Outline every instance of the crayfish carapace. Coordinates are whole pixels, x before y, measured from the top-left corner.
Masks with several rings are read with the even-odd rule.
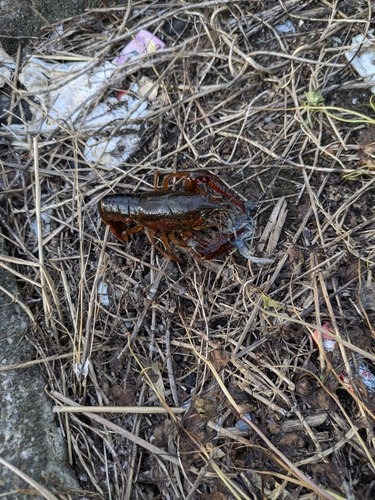
[[[247,212],[246,205],[237,198],[234,192],[225,185],[216,175],[202,172],[171,173],[163,178],[163,189],[140,193],[109,195],[103,197],[99,202],[98,207],[101,218],[107,224],[114,235],[121,240],[127,240],[129,235],[144,229],[150,243],[163,255],[180,263],[169,242],[178,247],[189,247],[200,259],[212,259],[227,252],[236,246],[242,254],[249,258],[246,242],[253,238],[254,230],[254,221]],[[210,240],[199,238],[195,233],[205,228],[219,225],[211,219],[218,214],[226,214],[227,228],[221,230],[216,237]],[[170,179],[179,179],[184,181],[183,190],[169,191],[169,185]],[[155,236],[159,231],[165,250],[156,244]]]

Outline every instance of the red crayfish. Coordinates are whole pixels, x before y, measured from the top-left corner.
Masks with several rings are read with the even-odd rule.
[[[121,240],[127,240],[129,235],[144,229],[149,241],[161,254],[175,261],[180,262],[171,247],[170,242],[179,247],[190,247],[198,257],[205,259],[212,259],[236,247],[246,256],[243,251],[244,243],[252,238],[254,233],[254,223],[252,218],[248,215],[244,204],[236,198],[234,192],[225,185],[215,174],[200,172],[173,173],[164,177],[162,190],[157,190],[157,180],[155,180],[155,191],[127,194],[108,195],[101,198],[98,205],[98,209],[103,222],[108,225],[113,234]],[[217,225],[209,219],[218,214],[228,214],[229,228],[210,241],[203,240],[192,232]],[[184,180],[184,190],[169,191],[169,180],[179,178]],[[155,235],[159,231],[165,250],[155,243]]]

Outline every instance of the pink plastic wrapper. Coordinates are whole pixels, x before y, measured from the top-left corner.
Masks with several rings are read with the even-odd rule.
[[[156,51],[165,47],[165,44],[159,39],[151,33],[145,30],[141,30],[135,37],[132,41],[123,48],[120,53],[113,61],[113,64],[120,65],[139,56],[140,55],[148,53],[152,53]]]
[[[322,332],[321,337],[322,335],[323,348],[325,352],[331,352],[335,350],[336,344],[335,340],[332,339],[328,333],[327,334]],[[314,341],[318,346],[319,344],[319,331],[315,330],[312,335]],[[326,322],[322,325],[322,329],[327,330],[325,331],[330,332],[330,322]]]

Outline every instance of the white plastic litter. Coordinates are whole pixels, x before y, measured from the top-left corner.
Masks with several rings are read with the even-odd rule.
[[[290,20],[287,20],[285,23],[275,26],[276,31],[277,31],[281,33],[295,33],[296,31],[295,27],[294,26]]]
[[[367,387],[370,392],[373,393],[375,392],[375,378],[374,374],[370,371],[364,362],[361,362],[358,366],[358,372],[360,377],[362,381]]]
[[[1,66],[3,67],[0,67],[0,87],[3,87],[7,80],[10,80],[12,75],[12,70],[9,68],[5,66]]]
[[[125,161],[136,148],[139,141],[139,135],[135,133],[131,134],[128,133],[124,136],[115,136],[109,139],[98,136],[92,136],[87,139],[84,151],[84,155],[88,161],[94,163],[98,162],[109,167],[117,166]]]
[[[10,57],[2,47],[0,43],[0,87],[3,87],[6,82],[6,80],[10,80],[12,76],[14,68],[15,68],[15,63],[12,57]]]
[[[108,292],[108,284],[104,282],[99,282],[97,291],[98,293],[98,295],[103,306],[109,306],[110,302]]]
[[[127,160],[138,144],[141,124],[140,120],[146,113],[147,101],[141,103],[140,99],[150,91],[155,83],[150,80],[143,81],[141,87],[135,83],[127,92],[120,92],[117,97],[108,96],[97,104],[97,99],[118,65],[145,53],[150,53],[166,46],[151,33],[142,29],[112,62],[108,61],[99,66],[92,59],[66,63],[52,62],[37,58],[31,58],[23,67],[19,76],[20,81],[30,93],[34,94],[35,104],[30,104],[32,119],[26,124],[9,126],[19,138],[24,138],[26,133],[37,134],[47,134],[61,129],[79,136],[86,141],[85,155],[89,161],[98,162],[108,167],[117,166]],[[7,78],[9,78],[9,69],[1,65],[1,51],[0,49],[0,87],[2,82],[1,68],[5,68]],[[156,100],[157,87],[147,97],[148,101]],[[115,136],[111,133],[116,128]]]
[[[74,371],[75,374],[78,381],[84,380],[86,379],[89,372],[90,360],[88,359],[87,358],[84,364],[80,363],[74,363],[73,367]]]
[[[246,431],[251,430],[251,428],[249,424],[243,420],[241,419],[239,419],[237,423],[237,429],[242,432]],[[247,419],[251,421],[252,419],[252,415],[249,413],[245,413],[244,415]]]
[[[81,130],[91,130],[93,129],[102,130],[109,126],[113,127],[119,120],[123,120],[127,118],[140,118],[145,114],[147,106],[146,101],[138,105],[139,101],[140,100],[130,94],[126,94],[125,98],[121,98],[121,102],[117,99],[113,97],[109,97],[105,101],[98,104],[98,105],[91,113],[87,114],[81,126]],[[129,129],[139,130],[139,124],[130,124],[128,122],[126,128]],[[130,90],[137,93],[138,87],[135,83]]]
[[[0,65],[3,65],[13,69],[15,69],[15,62],[13,58],[7,54],[7,53],[0,44]]]
[[[42,231],[43,235],[49,234],[51,230],[51,226],[52,218],[49,216],[53,214],[53,209],[49,208],[41,213],[42,227]],[[31,223],[31,227],[33,230],[37,239],[39,236],[39,230],[36,217],[32,217],[30,221]],[[46,205],[43,205],[43,208],[46,208]]]
[[[364,39],[363,35],[358,35],[352,39],[352,49],[346,52],[345,55],[351,65],[364,80],[365,82],[374,81],[375,84],[375,40],[367,39],[369,38]],[[375,86],[371,87],[371,92],[375,95]],[[367,34],[372,37],[373,29]]]
[[[108,138],[100,135],[91,136],[87,139],[84,154],[87,160],[95,163],[98,162],[109,167],[117,166],[126,161],[127,159],[136,148],[139,141],[139,132],[141,125],[140,123],[128,123],[127,118],[140,118],[145,115],[147,108],[147,102],[139,103],[139,99],[133,96],[133,92],[139,94],[137,84],[133,84],[129,92],[119,92],[117,98],[108,98],[97,106],[93,111],[86,116],[82,128],[84,130],[99,130],[102,132],[110,129],[121,120],[126,121],[126,134],[120,129],[119,133]]]
[[[139,88],[137,92],[138,97],[142,97],[146,96],[149,91],[151,91],[147,97],[148,101],[152,102],[156,100],[158,93],[158,88],[152,80],[145,76],[142,76],[139,81]]]
[[[35,134],[45,134],[61,128],[76,134],[84,134],[87,138],[84,152],[88,161],[99,163],[109,168],[117,166],[127,160],[138,145],[141,123],[128,123],[128,120],[139,119],[146,114],[147,101],[139,105],[139,99],[131,92],[126,94],[126,98],[122,98],[121,102],[114,97],[108,97],[88,112],[88,107],[107,80],[111,77],[116,67],[113,63],[109,62],[93,68],[93,63],[85,61],[70,63],[52,63],[33,58],[24,66],[20,76],[20,80],[29,92],[34,93],[39,104],[31,107],[33,117],[31,121],[22,127],[16,126],[12,127],[19,136],[28,132]],[[108,139],[110,131],[123,122],[119,129],[118,134]],[[136,85],[132,92],[138,89]]]
[[[92,68],[94,62],[52,63],[33,58],[24,66],[20,74],[19,79],[29,92],[35,93],[40,105],[32,108],[33,118],[27,125],[28,131],[32,133],[45,133],[54,131],[60,127],[69,130],[81,130],[88,129],[93,126],[102,126],[105,113],[109,104],[101,103],[88,114],[84,111],[94,96],[111,76],[116,67],[113,63],[107,62],[103,65]],[[104,123],[104,125],[114,118],[112,114]],[[95,118],[102,118],[95,125]]]

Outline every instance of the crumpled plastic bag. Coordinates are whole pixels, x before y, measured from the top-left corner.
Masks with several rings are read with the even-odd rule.
[[[114,98],[108,98],[87,112],[87,108],[112,74],[116,67],[113,63],[107,62],[100,66],[92,68],[92,63],[85,62],[63,63],[50,63],[33,57],[24,67],[20,74],[19,79],[29,92],[34,93],[39,104],[32,107],[33,118],[26,126],[27,131],[35,134],[52,132],[61,127],[71,131],[102,130],[109,125],[113,128],[116,120],[128,118],[139,118],[145,114],[147,104],[143,103],[137,108],[138,99],[130,94],[126,101],[120,102]],[[131,124],[127,127],[137,129],[140,125]],[[134,113],[130,112],[135,107]]]
[[[141,123],[140,119],[146,114],[147,102],[140,100],[137,95],[140,86],[135,83],[128,90],[115,97],[106,96],[101,102],[96,101],[102,97],[102,91],[118,65],[145,53],[150,53],[166,46],[154,35],[142,29],[123,49],[113,62],[107,61],[100,65],[95,65],[95,60],[88,60],[72,62],[52,62],[33,57],[23,66],[18,79],[33,97],[29,102],[32,117],[27,123],[10,125],[9,128],[19,137],[24,137],[26,133],[37,134],[48,134],[62,129],[75,135],[82,135],[86,143],[84,154],[89,161],[98,162],[110,167],[118,165],[126,160],[135,149],[139,141]],[[142,91],[138,95],[142,98]]]

